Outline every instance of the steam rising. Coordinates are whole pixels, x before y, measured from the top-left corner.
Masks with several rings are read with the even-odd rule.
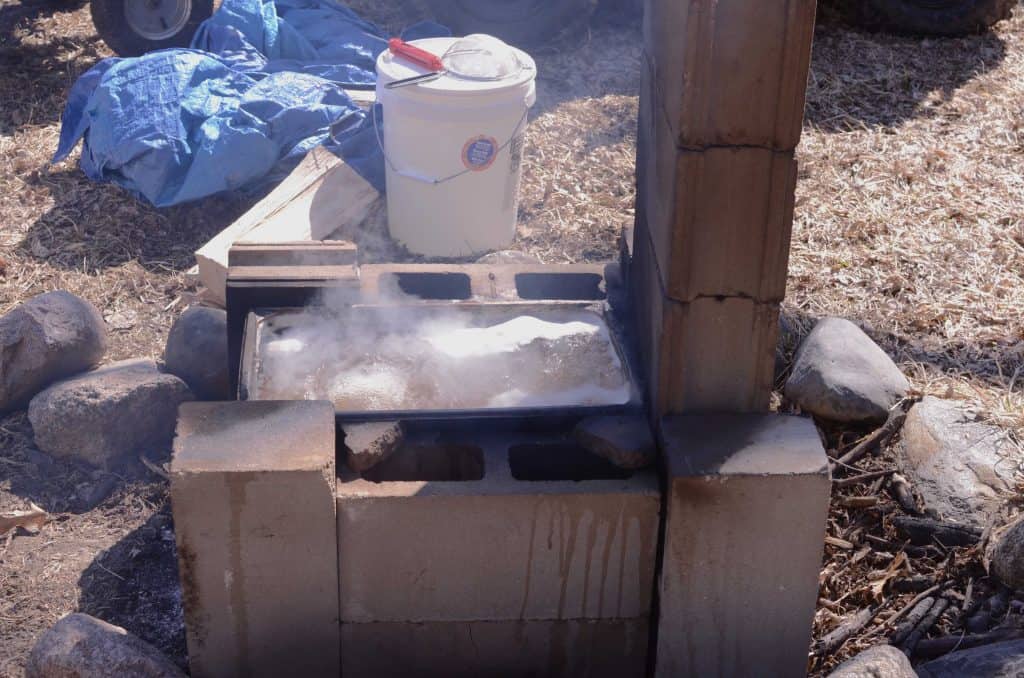
[[[624,404],[631,398],[630,382],[601,315],[590,310],[532,307],[524,312],[513,307],[447,307],[420,305],[353,306],[350,299],[329,298],[321,306],[273,314],[262,321],[255,375],[250,384],[250,397],[257,399],[327,399],[341,411],[443,410]]]

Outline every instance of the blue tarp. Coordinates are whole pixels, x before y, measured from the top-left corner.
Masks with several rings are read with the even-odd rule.
[[[64,111],[59,146],[53,161],[61,161],[83,140],[80,166],[90,179],[116,182],[157,206],[168,206],[205,197],[224,190],[256,187],[284,177],[313,146],[325,144],[383,192],[383,160],[369,114],[356,107],[343,89],[373,88],[375,59],[387,44],[381,29],[331,0],[224,0],[218,12],[200,26],[190,49],[166,49],[134,58],[108,58],[95,65],[73,85]],[[438,24],[426,23],[409,28],[402,36],[407,39],[449,34]]]

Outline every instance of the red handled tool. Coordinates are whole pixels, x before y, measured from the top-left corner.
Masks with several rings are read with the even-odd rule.
[[[392,53],[431,71],[443,71],[445,68],[442,58],[434,54],[396,37],[389,40],[388,43],[389,48]]]
[[[409,85],[417,84],[431,81],[441,77],[446,70],[442,58],[434,54],[396,37],[388,40],[388,45],[392,54],[416,65],[429,70],[430,72],[412,77],[390,82],[385,85],[388,89]]]

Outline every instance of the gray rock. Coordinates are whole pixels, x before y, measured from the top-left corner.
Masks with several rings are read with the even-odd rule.
[[[1024,513],[1005,526],[993,531],[986,548],[985,556],[989,563],[989,570],[1006,586],[1015,590],[1024,590]]]
[[[928,396],[911,408],[901,433],[902,443],[899,449],[899,461],[907,478],[922,497],[926,511],[946,520],[984,529],[1013,487],[1015,470],[1021,461],[1016,448],[1002,429],[974,421],[964,411],[961,404]]]
[[[916,678],[916,674],[909,660],[903,652],[890,645],[878,645],[867,649],[838,666],[829,676],[829,678]]]
[[[126,360],[108,365],[51,386],[33,398],[28,409],[29,420],[33,427],[37,448],[56,456],[76,457],[100,466],[107,466],[123,455],[131,453],[138,454],[144,447],[169,445],[176,423],[178,404],[193,398],[185,383],[173,375],[161,373],[152,360]]]
[[[107,499],[117,486],[117,477],[111,474],[107,474],[89,483],[84,483],[77,487],[75,493],[75,501],[73,505],[76,511],[85,512],[90,511]]]
[[[785,395],[806,411],[826,419],[842,422],[881,421],[887,417],[889,409],[909,391],[909,382],[885,352],[854,324],[842,318],[827,318],[818,322],[798,350],[791,374],[785,385]]]
[[[375,422],[369,423],[346,425],[344,427],[348,466],[355,472],[360,473],[367,471],[392,455],[401,445],[404,440],[403,430],[399,422]]]
[[[917,673],[920,678],[1009,678],[1024,675],[1024,639],[997,643],[970,649],[957,651],[918,666]]]
[[[512,250],[503,250],[486,254],[480,257],[475,263],[479,264],[498,265],[507,265],[511,264],[526,265],[540,264],[543,263],[538,257],[523,252]]]
[[[777,343],[775,355],[774,374],[775,383],[779,384],[788,366],[789,359],[796,347],[798,339],[798,329],[795,323],[784,313],[780,313],[779,320],[779,338]]]
[[[590,417],[581,421],[574,429],[574,437],[582,447],[624,469],[636,469],[643,468],[654,462],[656,455],[656,446],[647,419],[642,414],[628,416],[606,416]]]
[[[87,301],[65,291],[55,291],[36,296],[0,318],[0,412],[22,407],[38,392],[55,381],[84,371],[99,363],[106,351],[107,331],[99,312]]]
[[[149,644],[118,627],[81,613],[73,613],[61,619],[38,639],[29,656],[25,672],[26,678],[106,678],[110,676],[129,676],[143,678],[184,678],[185,674],[169,659]]]
[[[189,308],[176,319],[169,333],[165,349],[164,360],[167,371],[185,381],[199,400],[230,400],[228,367],[227,324],[225,311],[207,307],[195,306]]]

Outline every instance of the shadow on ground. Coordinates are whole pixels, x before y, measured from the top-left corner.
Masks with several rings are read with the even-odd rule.
[[[77,168],[36,174],[30,181],[43,183],[52,195],[53,205],[29,227],[18,246],[24,254],[40,262],[78,271],[95,271],[118,266],[136,260],[145,270],[157,272],[185,271],[194,265],[194,252],[244,212],[257,198],[236,193],[225,193],[199,201],[169,208],[158,209],[132,196],[129,192],[114,185],[91,182]]]
[[[957,38],[922,38],[863,32],[847,25],[829,12],[822,12],[815,35],[805,114],[805,121],[827,131],[842,131],[865,127],[892,127],[906,120],[931,115],[925,101],[933,92],[945,99],[976,77],[998,66],[1006,56],[1006,43],[994,32]]]
[[[10,2],[0,5],[0,45],[6,46],[11,38],[11,32],[24,20],[31,20],[43,14],[50,14],[56,12],[73,12],[87,4],[88,0],[23,0],[19,2]]]
[[[0,447],[3,451],[0,467],[0,482],[6,481],[9,491],[22,499],[33,502],[51,514],[68,513],[84,513],[105,501],[121,483],[117,476],[92,468],[85,464],[71,460],[60,460],[38,450],[34,445],[32,428],[24,411],[19,411],[0,418]]]
[[[0,95],[5,103],[0,108],[0,135],[11,135],[27,126],[44,125],[59,120],[62,113],[66,92],[75,79],[102,58],[100,41],[88,23],[89,34],[82,35],[81,24],[86,22],[87,13],[74,14],[86,4],[85,0],[37,0],[0,4]]]
[[[83,514],[103,506],[116,504],[123,495],[136,491],[139,484],[149,486],[156,477],[136,459],[126,459],[110,470],[100,469],[75,459],[54,457],[37,449],[34,443],[32,428],[25,411],[21,410],[0,418],[0,481],[5,483],[10,493],[24,500],[33,502],[51,514]],[[139,452],[155,463],[162,463],[169,459],[169,449],[146,449]]]
[[[123,628],[155,646],[184,668],[188,662],[172,520],[168,504],[141,526],[110,548],[98,554],[79,579],[81,611]]]
[[[1024,372],[1024,354],[1019,343],[1011,340],[974,345],[927,335],[919,336],[880,331],[854,318],[850,318],[890,355],[898,362],[908,361],[922,365],[931,372],[964,377],[1001,389],[1006,389],[1016,371]],[[780,320],[780,338],[776,358],[776,389],[782,391],[800,343],[821,318],[789,307],[782,310]],[[954,365],[960,365],[961,369],[952,372]]]

